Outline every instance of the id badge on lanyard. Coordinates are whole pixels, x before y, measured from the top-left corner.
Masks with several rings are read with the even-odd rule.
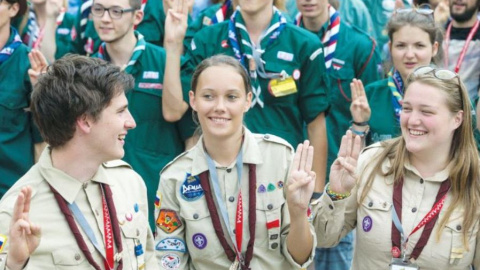
[[[416,264],[409,261],[404,261],[403,259],[399,258],[392,258],[390,265],[390,270],[418,270],[419,268]]]

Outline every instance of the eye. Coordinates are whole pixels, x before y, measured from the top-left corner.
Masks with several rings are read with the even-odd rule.
[[[422,48],[426,47],[425,44],[421,43],[419,43],[415,45],[419,48]]]
[[[433,111],[427,110],[422,110],[422,113],[426,115],[433,115],[434,114]]]
[[[407,107],[403,107],[402,110],[404,112],[410,112],[413,110],[411,108]]]
[[[228,99],[230,100],[234,100],[238,99],[238,96],[236,95],[231,94],[233,95],[228,95]]]
[[[93,6],[92,8],[92,12],[98,14],[103,13],[104,9],[103,7],[99,6]]]
[[[207,100],[212,100],[213,99],[213,95],[209,94],[203,94],[202,97]]]
[[[394,46],[397,48],[404,48],[405,46],[405,44],[401,43],[399,43]]]
[[[111,12],[115,15],[113,16],[118,16],[122,14],[122,8],[118,7],[114,7],[110,9],[110,13]]]

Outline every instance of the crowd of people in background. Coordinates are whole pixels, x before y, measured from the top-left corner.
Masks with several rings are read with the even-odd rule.
[[[404,266],[425,269],[459,269],[480,268],[480,239],[479,132],[480,46],[480,0],[43,0],[0,0],[0,268],[16,269],[90,266],[96,269],[202,269],[383,269]]]

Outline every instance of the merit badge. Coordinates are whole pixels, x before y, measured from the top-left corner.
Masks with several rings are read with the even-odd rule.
[[[295,69],[292,74],[292,76],[294,80],[298,80],[300,78],[301,74],[300,70],[299,69]]]
[[[283,188],[284,184],[283,181],[278,181],[277,185],[279,189]]]
[[[271,192],[275,190],[276,188],[274,184],[270,183],[268,185],[267,191],[268,189],[268,192]]]
[[[362,223],[362,227],[364,231],[365,232],[369,232],[371,230],[373,223],[372,219],[370,218],[372,217],[367,216],[363,219]]]
[[[264,185],[263,184],[260,184],[259,188],[258,186],[258,193],[265,193],[266,191],[266,189]]]
[[[155,201],[155,208],[160,208],[161,204],[162,196],[160,192],[161,191],[157,191]]]
[[[186,246],[184,241],[178,238],[165,238],[158,242],[156,246],[156,250],[163,251],[174,251],[184,253],[186,253]]]
[[[204,191],[201,185],[200,180],[198,176],[193,176],[189,173],[187,173],[185,179],[185,180],[180,188],[180,193],[183,199],[187,201],[193,201],[198,199],[202,196],[204,195]]]
[[[205,235],[201,233],[197,233],[192,236],[192,241],[195,247],[199,249],[204,249],[207,245],[207,239]]]
[[[167,254],[162,257],[161,262],[162,266],[167,269],[178,269],[180,266],[180,257],[175,254]]]
[[[0,252],[2,251],[5,245],[7,240],[7,236],[5,235],[0,234]]]
[[[176,212],[172,210],[166,209],[161,209],[159,213],[158,217],[156,221],[157,226],[161,229],[166,233],[171,233],[183,225]]]

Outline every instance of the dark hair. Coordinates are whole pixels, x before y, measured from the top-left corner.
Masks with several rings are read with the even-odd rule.
[[[18,3],[19,7],[19,9],[17,13],[12,19],[15,19],[20,17],[26,14],[27,8],[28,7],[27,0],[4,0],[8,3],[14,5],[12,4]]]
[[[250,77],[246,70],[239,61],[234,58],[230,56],[219,54],[208,58],[203,60],[196,68],[194,72],[192,77],[191,90],[195,93],[200,75],[208,68],[214,66],[229,66],[236,70],[238,74],[242,77],[247,95],[252,90]]]
[[[31,112],[43,138],[52,148],[62,146],[68,142],[74,135],[76,122],[78,118],[84,115],[92,116],[94,121],[98,120],[103,109],[109,105],[112,99],[125,91],[133,88],[134,80],[132,76],[125,73],[119,68],[100,59],[77,55],[69,54],[57,60],[47,68],[47,72],[40,76],[31,97]]]

